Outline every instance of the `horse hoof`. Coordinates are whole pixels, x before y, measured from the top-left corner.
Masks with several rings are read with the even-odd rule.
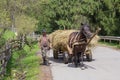
[[[85,68],[86,67],[81,67],[81,70],[84,70]]]
[[[86,67],[85,65],[85,69],[88,69],[87,65]]]

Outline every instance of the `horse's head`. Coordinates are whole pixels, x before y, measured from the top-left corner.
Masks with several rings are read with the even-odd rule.
[[[82,32],[83,36],[84,34],[87,39],[91,38],[92,34],[90,30],[90,26],[87,24],[81,24],[81,34]]]

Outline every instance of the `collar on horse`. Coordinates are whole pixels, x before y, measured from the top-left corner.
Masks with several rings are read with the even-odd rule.
[[[84,37],[86,38],[82,38],[78,41],[76,40],[78,36],[79,36],[83,33],[79,32],[78,33],[75,37],[73,42],[72,43],[72,48],[76,45],[84,44],[88,42],[84,41],[88,38]]]
[[[87,38],[82,38],[78,41],[75,41],[80,34],[80,32],[76,35],[74,41],[72,43],[72,49],[75,45],[79,45],[84,44],[87,46],[95,36],[101,29],[102,28],[98,28],[94,34],[93,34],[89,40],[86,41],[84,40],[88,38],[86,37]]]

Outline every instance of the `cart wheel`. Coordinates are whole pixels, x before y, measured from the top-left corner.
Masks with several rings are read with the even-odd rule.
[[[92,61],[92,54],[91,50],[88,51],[90,52],[86,54],[86,57],[87,61]]]
[[[63,55],[64,63],[67,64],[68,64],[68,61],[69,57],[67,52],[64,52]]]
[[[54,49],[53,54],[54,59],[58,59],[58,55],[57,50],[56,52]]]

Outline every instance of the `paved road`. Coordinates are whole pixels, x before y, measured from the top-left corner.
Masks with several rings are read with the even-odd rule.
[[[49,62],[53,63],[51,65],[52,77],[53,75],[53,80],[120,80],[120,51],[117,51],[113,49],[104,47],[96,47],[93,51],[92,49],[93,55],[93,57],[94,61],[90,62],[84,62],[84,63],[88,68],[84,70],[80,70],[82,69],[80,67],[76,68],[74,66],[72,63],[66,64],[63,63],[62,60],[58,59],[60,60],[55,60],[52,58],[52,54],[50,59],[51,61]]]

